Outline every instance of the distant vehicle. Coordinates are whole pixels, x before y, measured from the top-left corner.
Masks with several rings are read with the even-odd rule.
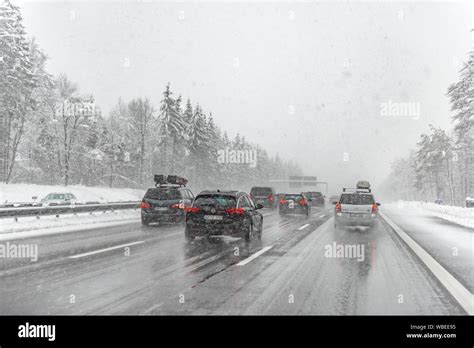
[[[284,194],[282,198],[280,199],[279,204],[279,212],[280,216],[284,216],[288,214],[302,214],[307,216],[305,217],[309,217],[311,210],[311,199],[306,197],[302,192],[298,194]]]
[[[156,186],[148,189],[143,198],[141,204],[141,223],[146,226],[153,222],[180,223],[184,223],[186,214],[185,209],[191,206],[194,199],[194,195],[190,189],[186,188],[187,180],[181,177],[170,175],[166,177],[163,175],[154,175]]]
[[[435,199],[434,203],[437,204],[442,204],[443,202],[443,200],[439,198]]]
[[[42,205],[51,206],[75,204],[73,203],[77,202],[77,198],[71,193],[50,193],[44,197],[41,201]]]
[[[338,202],[340,197],[340,195],[332,195],[331,197],[330,195],[329,202],[332,204],[334,204]]]
[[[256,204],[261,204],[265,207],[270,207],[268,208],[274,209],[276,208],[278,204],[277,198],[274,187],[252,187],[250,192],[250,196]]]
[[[466,207],[469,208],[474,208],[474,198],[472,197],[466,197]]]
[[[310,191],[312,192],[306,192],[306,196],[311,199],[311,206],[315,206],[324,208],[325,204],[325,196],[320,192]]]
[[[263,216],[258,210],[264,207],[263,205],[254,203],[248,194],[243,192],[231,191],[204,191],[198,194],[192,206],[186,209],[186,219],[185,236],[187,241],[191,241],[198,237],[208,237],[220,235],[239,237],[243,237],[246,241],[250,241],[255,237],[261,238],[263,227]]]
[[[336,230],[342,227],[353,226],[363,226],[373,228],[375,228],[377,224],[378,208],[381,204],[376,202],[370,189],[363,189],[359,188],[353,189],[347,189],[345,188],[339,199],[335,204],[334,219],[334,228]]]

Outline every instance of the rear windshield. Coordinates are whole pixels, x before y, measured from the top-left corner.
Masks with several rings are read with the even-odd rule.
[[[374,203],[374,199],[372,195],[362,194],[343,194],[340,199],[340,203],[342,204],[359,205],[370,205]]]
[[[152,188],[147,191],[145,195],[145,198],[156,200],[177,200],[181,199],[181,196],[180,191],[174,188]]]
[[[255,187],[251,189],[251,194],[254,195],[268,195],[272,194],[272,189],[267,187]]]
[[[199,207],[210,206],[218,208],[222,208],[235,207],[236,205],[236,199],[234,196],[224,195],[219,195],[201,195],[196,198],[193,205],[195,207]]]
[[[283,198],[286,200],[291,200],[298,201],[304,198],[303,197],[301,194],[300,194],[285,194]]]
[[[63,194],[50,194],[49,197],[49,199],[54,200],[63,200],[65,199],[65,195]]]
[[[322,197],[322,193],[320,192],[308,192],[308,195],[311,197]]]

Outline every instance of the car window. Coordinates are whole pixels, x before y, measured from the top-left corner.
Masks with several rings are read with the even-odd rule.
[[[250,197],[246,195],[246,197],[245,195],[247,202],[248,200],[248,203],[251,208],[255,208],[256,207],[253,201]]]
[[[251,207],[251,206],[245,195],[242,195],[239,199],[237,204],[237,208],[247,208]]]
[[[187,194],[188,194],[188,198],[191,200],[195,199],[194,198],[194,195],[193,194],[190,190],[186,190]]]
[[[342,204],[359,205],[370,205],[374,203],[374,199],[372,195],[364,194],[359,194],[353,193],[355,194],[343,194],[340,199],[340,203]]]
[[[222,208],[236,207],[236,197],[228,195],[210,194],[205,195],[201,195],[197,196],[194,202],[193,206],[196,207],[210,206]]]
[[[181,195],[179,190],[175,188],[151,188],[146,192],[145,197],[146,198],[156,200],[177,200],[181,199]]]
[[[283,198],[283,199],[288,200],[298,201],[302,199],[304,197],[300,194],[285,194]]]

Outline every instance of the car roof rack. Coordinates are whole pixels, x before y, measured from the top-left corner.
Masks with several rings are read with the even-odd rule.
[[[160,175],[155,174],[154,177],[155,186],[158,187],[185,187],[188,182],[188,180],[182,177],[175,175],[168,175],[166,178],[165,175],[159,174]]]
[[[371,189],[369,188],[347,188],[343,187],[343,192],[360,193],[371,193]]]

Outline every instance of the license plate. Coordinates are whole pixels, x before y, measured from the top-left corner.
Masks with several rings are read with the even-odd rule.
[[[169,209],[166,207],[155,207],[155,210],[158,211],[166,211]]]
[[[348,215],[352,218],[357,218],[361,217],[360,214],[356,213],[351,213]]]
[[[223,216],[217,215],[205,215],[204,218],[206,220],[223,220]]]

